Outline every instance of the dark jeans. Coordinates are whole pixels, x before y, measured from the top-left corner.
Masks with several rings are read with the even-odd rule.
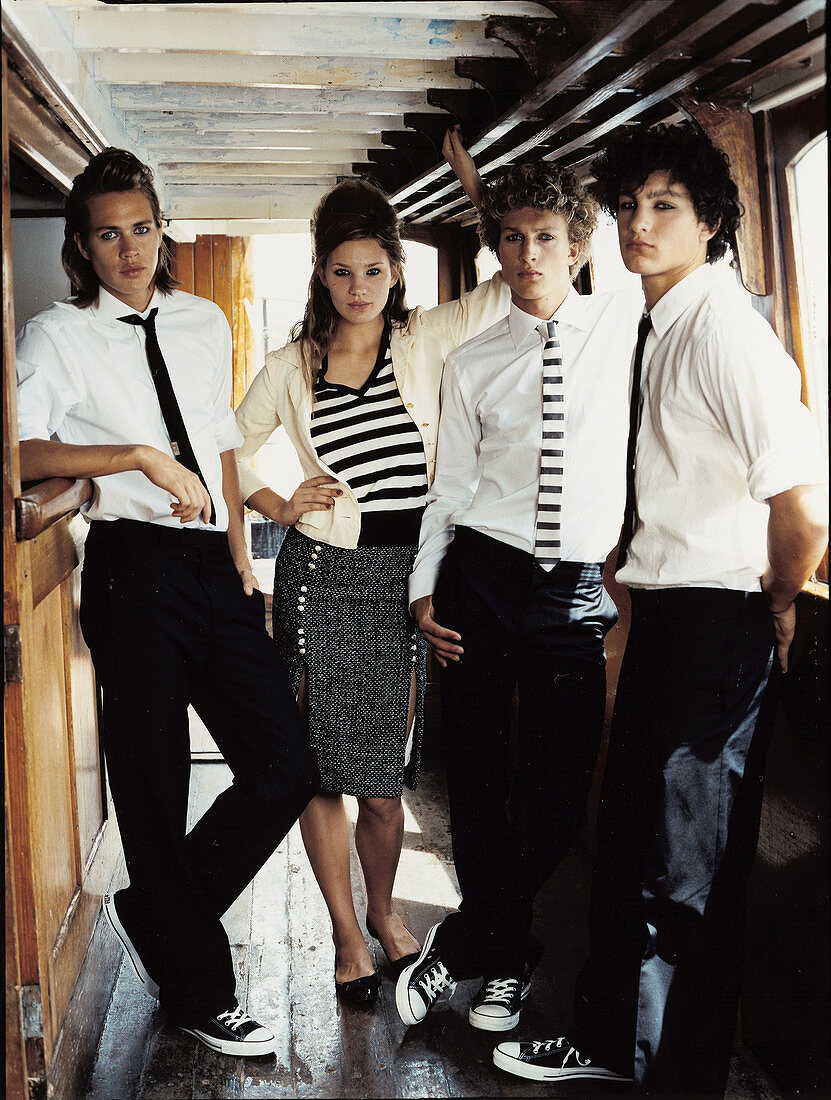
[[[263,596],[244,594],[224,533],[180,530],[125,520],[93,523],[86,545],[80,619],[103,692],[102,740],[131,885],[118,894],[118,911],[148,970],[160,987],[160,999],[175,1022],[191,1023],[229,1007],[236,985],[229,943],[219,919],[281,841],[313,793],[313,761],[282,662],[265,629]],[[190,767],[187,704],[194,705],[233,772],[233,781],[188,833],[187,818]]]
[[[590,913],[591,955],[577,981],[572,1044],[604,1066],[634,1075],[639,1090],[665,1094],[721,1095],[725,1088],[736,1022],[741,973],[746,884],[755,852],[761,807],[764,759],[774,717],[773,630],[762,594],[709,589],[632,591],[632,624],[620,677],[598,820],[597,849]]]
[[[459,912],[448,916],[437,934],[436,944],[453,978],[521,975],[531,922],[534,897],[567,852],[579,827],[584,824],[586,797],[601,735],[605,701],[604,635],[616,620],[614,605],[602,586],[602,564],[562,562],[548,573],[529,554],[460,526],[444,562],[434,598],[436,622],[460,632],[465,655],[442,672],[442,710],[447,749],[447,775],[454,860],[462,894]],[[518,753],[513,767],[509,743],[512,701],[518,687]]]

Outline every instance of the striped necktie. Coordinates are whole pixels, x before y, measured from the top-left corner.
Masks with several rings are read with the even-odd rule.
[[[542,430],[541,453],[534,549],[534,558],[543,569],[549,571],[560,561],[561,535],[561,515],[563,480],[563,446],[565,414],[561,348],[556,335],[556,321],[552,320],[537,327],[544,339],[542,354]]]

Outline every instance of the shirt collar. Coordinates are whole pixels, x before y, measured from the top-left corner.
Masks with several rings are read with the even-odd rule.
[[[660,339],[678,318],[695,302],[699,300],[712,283],[713,275],[710,264],[705,263],[686,276],[664,294],[650,311],[650,315],[656,336]]]
[[[96,319],[106,322],[114,321],[126,316],[132,316],[136,311],[131,309],[123,302],[100,286],[97,302],[89,307],[90,314]],[[160,306],[164,297],[155,289],[147,308],[138,315],[145,319],[152,308]]]
[[[582,298],[572,286],[563,302],[549,320],[553,319],[582,330],[587,329],[586,304]],[[518,349],[532,335],[545,320],[531,315],[522,310],[512,302],[508,318],[509,329],[515,345]]]

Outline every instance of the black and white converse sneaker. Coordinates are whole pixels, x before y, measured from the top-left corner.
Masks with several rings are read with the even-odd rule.
[[[530,981],[524,984],[520,978],[497,978],[484,982],[472,1001],[468,1013],[469,1023],[475,1028],[483,1030],[500,1032],[509,1030],[516,1026],[519,1020],[522,1003],[530,991]]]
[[[240,1056],[259,1056],[272,1053],[275,1048],[275,1036],[270,1030],[252,1019],[241,1007],[235,1004],[232,1008],[194,1026],[178,1025],[181,1030],[194,1036],[211,1049],[224,1054]]]
[[[159,996],[159,987],[146,970],[134,945],[121,922],[116,907],[114,894],[105,894],[103,900],[103,911],[111,927],[122,944],[128,959],[137,978],[147,992],[157,1000]]]
[[[430,929],[421,951],[416,960],[402,971],[396,983],[396,1006],[400,1017],[405,1024],[412,1026],[422,1021],[444,991],[455,989],[456,983],[451,977],[433,944],[439,923]]]
[[[512,1074],[535,1081],[557,1081],[581,1078],[590,1078],[626,1082],[633,1079],[592,1062],[589,1058],[582,1056],[564,1036],[550,1041],[511,1042],[498,1044],[493,1053],[493,1061],[496,1066]]]

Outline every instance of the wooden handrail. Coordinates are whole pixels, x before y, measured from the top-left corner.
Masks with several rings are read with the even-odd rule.
[[[75,512],[91,498],[93,490],[91,481],[87,479],[72,479],[59,477],[28,485],[15,500],[16,526],[16,536],[18,541],[34,538],[65,516]]]

